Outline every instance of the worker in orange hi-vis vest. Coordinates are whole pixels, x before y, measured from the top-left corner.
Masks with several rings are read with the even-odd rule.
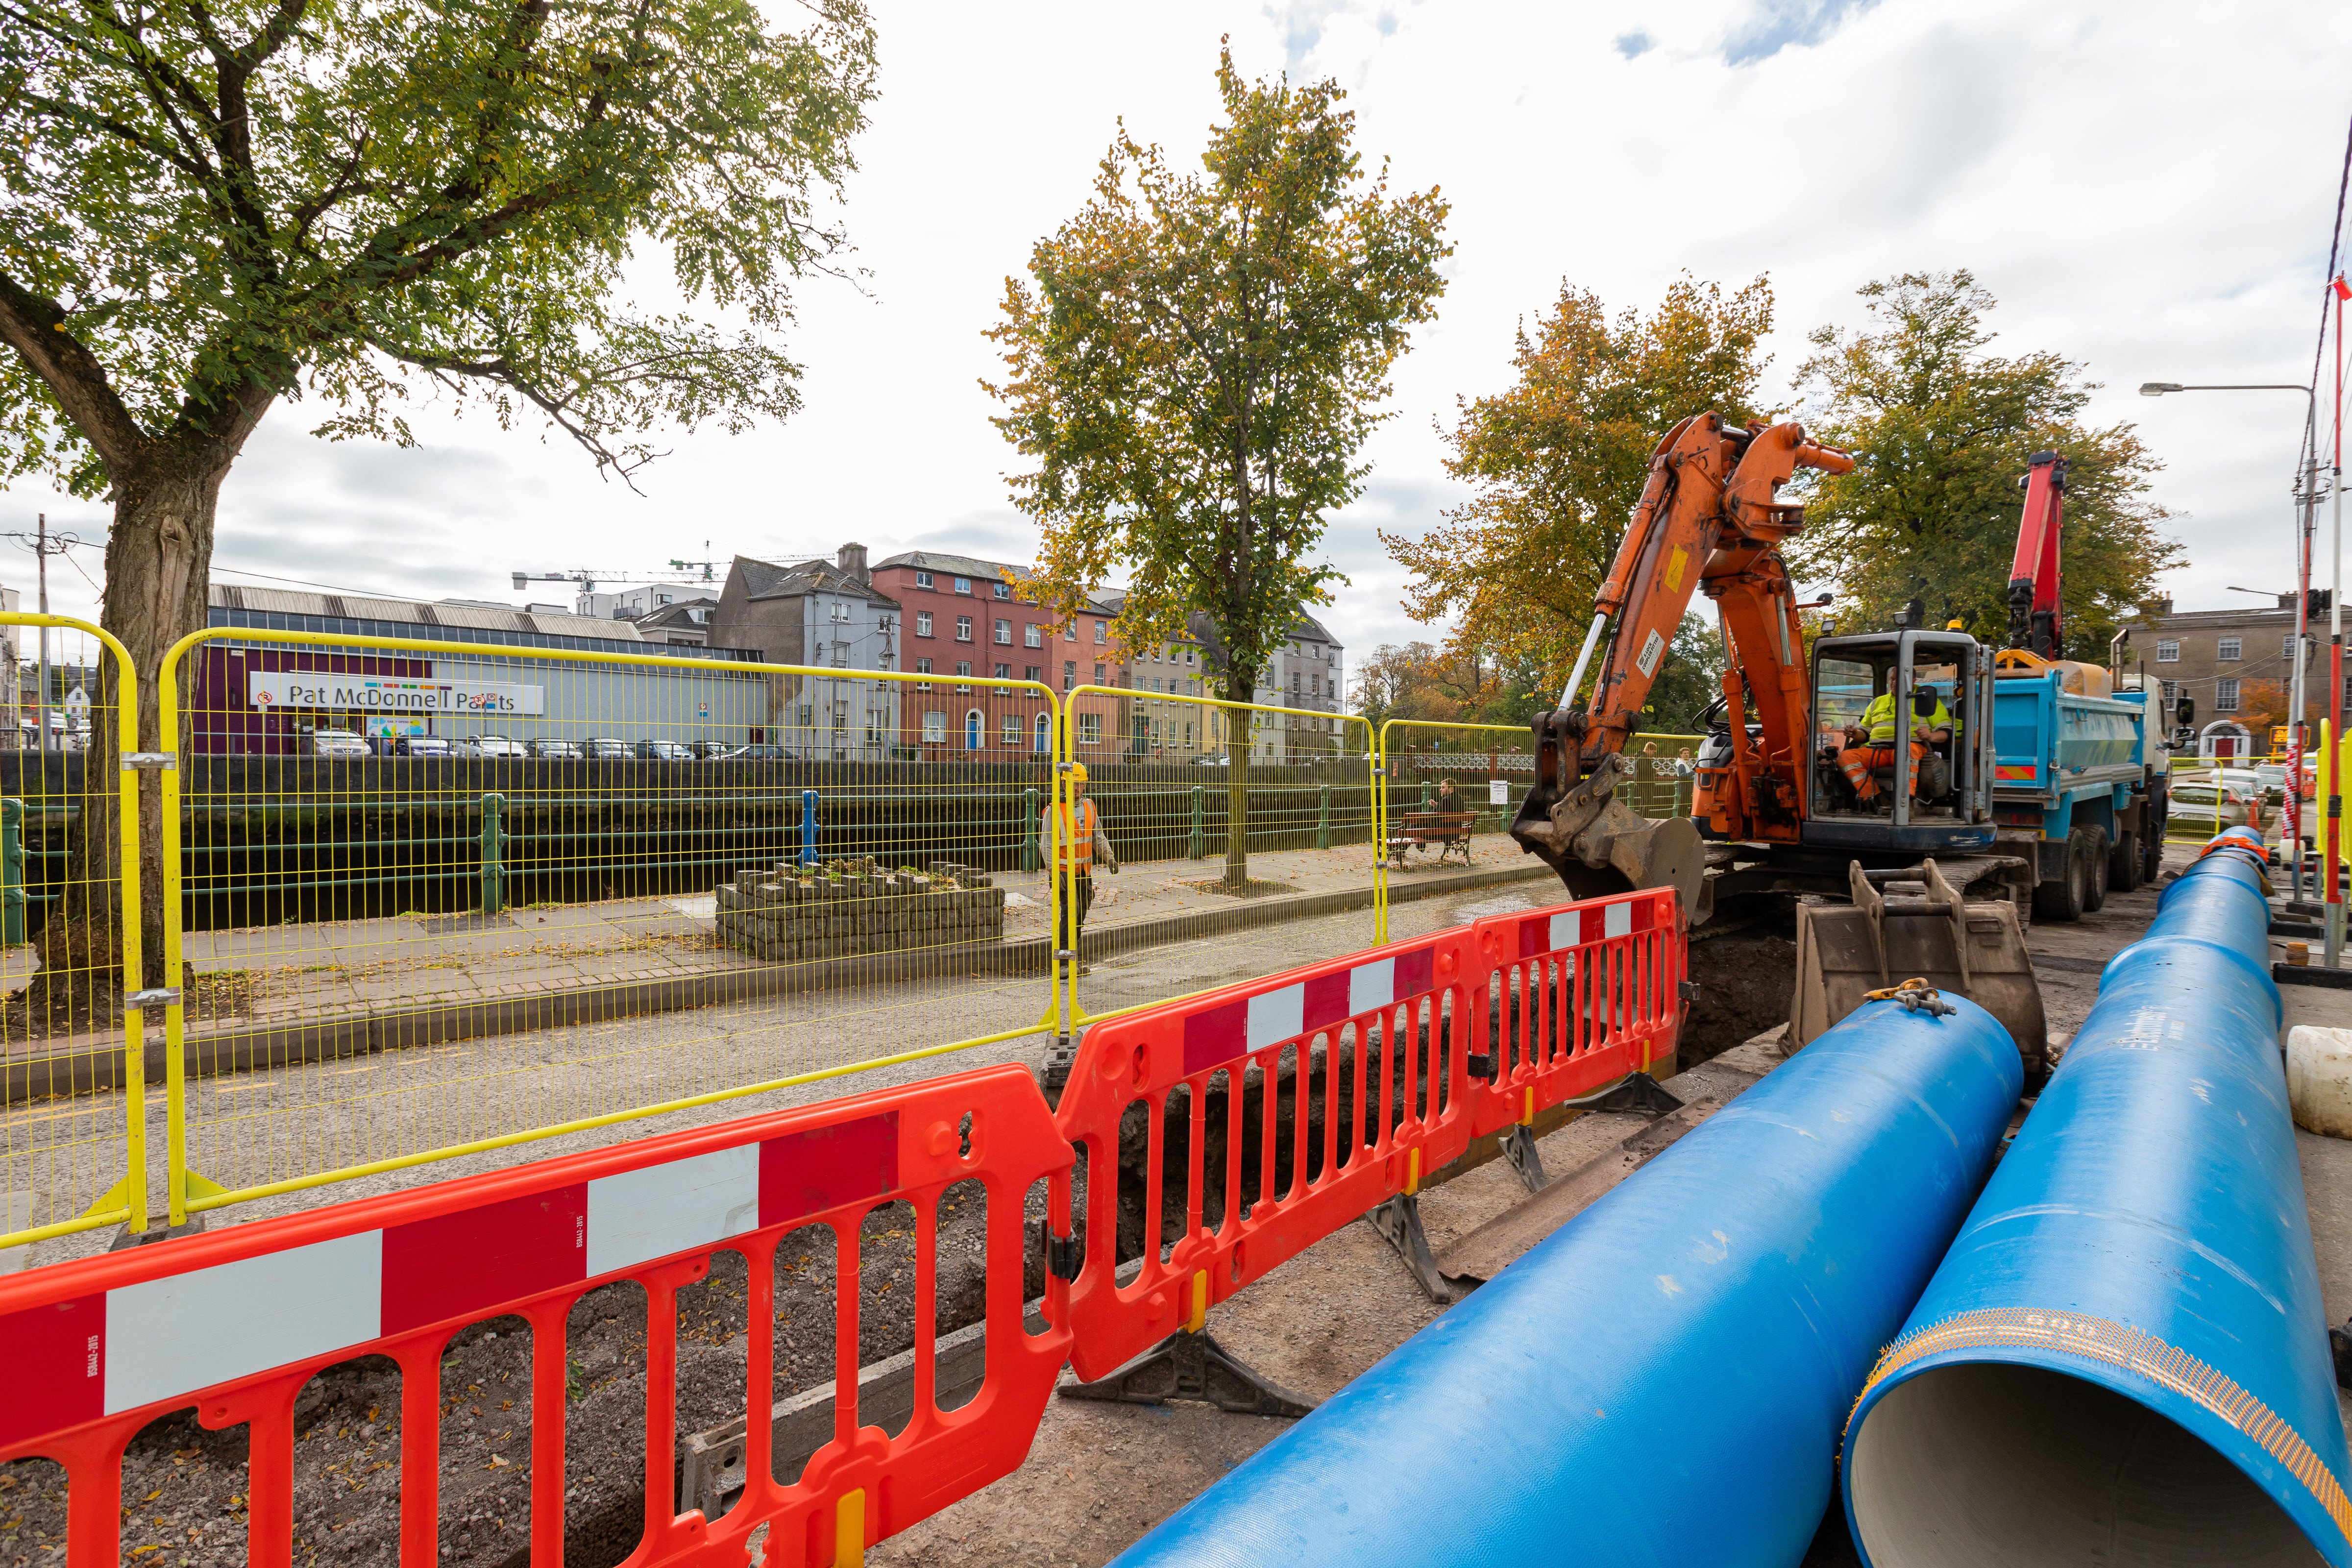
[[[1055,896],[1064,901],[1057,944],[1064,951],[1077,953],[1083,923],[1093,899],[1091,872],[1097,860],[1115,875],[1121,869],[1101,825],[1097,805],[1087,796],[1088,774],[1083,764],[1072,764],[1066,779],[1071,800],[1058,805],[1049,802],[1042,811],[1038,844],[1041,859],[1055,877]],[[1074,873],[1075,895],[1064,879],[1065,872]],[[1076,973],[1086,974],[1090,969],[1081,964]]]

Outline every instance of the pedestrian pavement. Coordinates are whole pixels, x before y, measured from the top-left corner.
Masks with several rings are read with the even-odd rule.
[[[420,915],[187,932],[183,955],[195,974],[191,1032],[321,1023],[337,1019],[772,968],[719,940],[712,894],[518,907],[497,914]],[[1087,930],[1090,937],[1131,927],[1150,943],[1208,931],[1211,921],[1245,905],[1244,923],[1255,927],[1333,908],[1328,895],[1370,894],[1374,872],[1371,845],[1255,853],[1247,863],[1253,896],[1243,901],[1223,891],[1223,857],[1141,862],[1097,874]],[[1425,853],[1389,874],[1392,889],[1403,898],[1477,882],[1479,873],[1521,870],[1535,865],[1500,835],[1474,839],[1473,866],[1438,870]],[[1049,894],[1043,871],[993,873],[994,883],[1007,892],[1003,942],[1016,944],[1050,934]],[[99,1048],[120,1037],[119,1031],[14,1042],[6,1053],[16,1058]],[[26,946],[0,954],[0,981],[12,989],[28,980],[38,963]]]

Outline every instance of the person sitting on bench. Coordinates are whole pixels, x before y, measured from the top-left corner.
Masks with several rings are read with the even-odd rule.
[[[1865,710],[1860,724],[1845,731],[1846,748],[1838,753],[1838,763],[1863,809],[1874,809],[1880,792],[1874,772],[1878,768],[1895,765],[1898,700],[1891,690],[1874,698]],[[1931,689],[1915,692],[1910,718],[1911,784],[1913,796],[1935,799],[1948,792],[1948,762],[1930,748],[1951,740],[1951,715]]]

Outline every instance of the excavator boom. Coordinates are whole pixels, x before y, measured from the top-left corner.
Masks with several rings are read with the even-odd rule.
[[[2025,482],[2026,496],[2009,587],[2010,647],[2028,650],[2044,660],[2059,659],[2063,642],[2062,606],[2061,547],[2068,460],[2053,450],[2033,454]]]
[[[1780,501],[1778,492],[1800,466],[1843,473],[1853,466],[1850,455],[1812,442],[1797,424],[1743,429],[1709,412],[1680,421],[1654,449],[1644,489],[1596,599],[1596,616],[1558,710],[1535,722],[1537,781],[1511,828],[1524,847],[1546,859],[1579,896],[1631,886],[1677,885],[1694,919],[1703,919],[1701,846],[1696,826],[1686,817],[1649,824],[1613,798],[1625,770],[1622,749],[1636,728],[1672,638],[1701,583],[1719,601],[1766,730],[1767,749],[1795,757],[1803,735],[1805,676],[1789,581],[1776,547],[1802,526],[1802,508]],[[1612,616],[1615,620],[1585,703],[1576,703],[1587,664]]]

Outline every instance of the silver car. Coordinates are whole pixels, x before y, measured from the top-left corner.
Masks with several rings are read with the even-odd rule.
[[[344,759],[366,759],[375,755],[373,748],[364,737],[352,731],[334,728],[320,728],[310,731],[306,746],[307,754]]]
[[[527,754],[523,743],[507,737],[495,735],[460,737],[457,742],[458,752],[464,756],[481,758],[521,758]]]

